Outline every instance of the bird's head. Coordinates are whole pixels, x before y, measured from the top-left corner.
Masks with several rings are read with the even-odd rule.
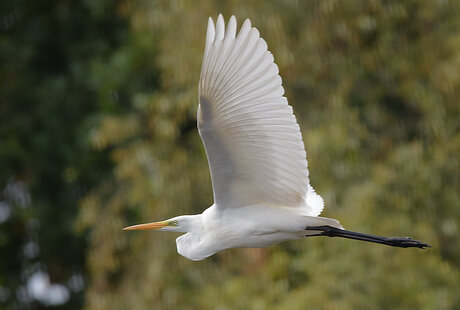
[[[201,223],[200,215],[185,215],[176,217],[163,221],[135,225],[123,228],[123,230],[154,230],[161,231],[184,232],[189,232],[199,227]]]

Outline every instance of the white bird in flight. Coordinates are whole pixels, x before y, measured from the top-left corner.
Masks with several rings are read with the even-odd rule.
[[[199,85],[199,104],[197,117],[198,129],[206,150],[213,186],[214,204],[201,214],[179,216],[163,221],[127,227],[123,230],[150,230],[169,231],[186,233],[176,239],[178,253],[191,260],[201,260],[225,249],[240,247],[266,247],[280,242],[315,236],[341,237],[401,247],[413,247],[424,248],[430,245],[405,237],[384,237],[365,234],[345,230],[337,220],[319,216],[323,209],[323,199],[314,190],[309,182],[306,155],[300,130],[291,106],[287,102],[278,69],[272,54],[267,49],[267,43],[259,36],[259,32],[247,18],[236,36],[237,23],[234,15],[230,18],[226,30],[223,17],[219,15],[215,27],[213,20],[209,18],[203,62]]]

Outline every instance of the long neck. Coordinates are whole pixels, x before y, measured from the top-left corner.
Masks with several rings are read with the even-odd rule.
[[[180,228],[179,232],[190,233],[201,233],[203,230],[202,215],[200,214],[196,214],[198,215],[185,215],[178,217],[179,222],[181,223],[179,227],[181,227]]]
[[[201,260],[214,254],[219,249],[215,249],[212,243],[209,242],[209,237],[203,225],[202,219],[202,215],[201,214],[197,215],[187,215],[180,218],[180,219],[187,224],[183,226],[186,233],[177,238],[176,241],[177,249],[178,253],[188,258],[188,259],[196,261]]]

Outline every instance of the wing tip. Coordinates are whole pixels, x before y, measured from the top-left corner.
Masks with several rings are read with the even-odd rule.
[[[242,26],[243,27],[241,28],[246,27],[250,28],[252,26],[250,18],[246,18]]]
[[[217,18],[217,22],[215,23],[219,24],[224,25],[224,19],[222,14],[220,13]]]
[[[209,17],[208,21],[206,37],[205,49],[205,53],[207,53],[210,48],[211,44],[214,42],[215,38],[215,29],[214,22],[212,18],[213,17]]]
[[[213,17],[209,17],[208,20],[207,34],[206,41],[208,45],[212,44],[215,40],[221,40],[228,37],[233,38],[237,37],[236,36],[237,20],[235,16],[236,15],[232,15],[229,20],[227,25],[227,29],[225,29],[225,24],[223,15],[220,12],[214,25]],[[260,36],[257,29],[252,26],[250,18],[246,18],[241,27],[240,32],[241,33],[243,29],[247,29],[249,33],[254,28],[257,32],[258,36]]]
[[[216,33],[215,40],[221,40],[224,38],[225,28],[225,23],[222,14],[219,14],[217,19],[216,26]]]
[[[235,39],[236,34],[237,22],[236,18],[233,14],[228,21],[226,32],[225,35],[225,40]]]

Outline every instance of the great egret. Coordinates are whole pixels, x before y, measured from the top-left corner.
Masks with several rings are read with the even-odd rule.
[[[186,233],[176,239],[178,253],[192,260],[201,260],[225,249],[237,247],[266,247],[283,241],[314,236],[341,237],[401,247],[413,247],[424,248],[430,245],[405,237],[384,237],[364,234],[345,230],[337,220],[318,216],[323,209],[323,199],[317,194],[309,183],[306,155],[299,127],[292,109],[288,104],[273,56],[267,49],[267,45],[247,18],[236,36],[237,21],[232,15],[225,30],[224,18],[219,15],[215,26],[211,17],[208,22],[204,56],[199,86],[198,129],[206,150],[213,186],[214,204],[201,214],[179,216],[163,221],[126,227],[125,230],[151,230],[182,232]]]

